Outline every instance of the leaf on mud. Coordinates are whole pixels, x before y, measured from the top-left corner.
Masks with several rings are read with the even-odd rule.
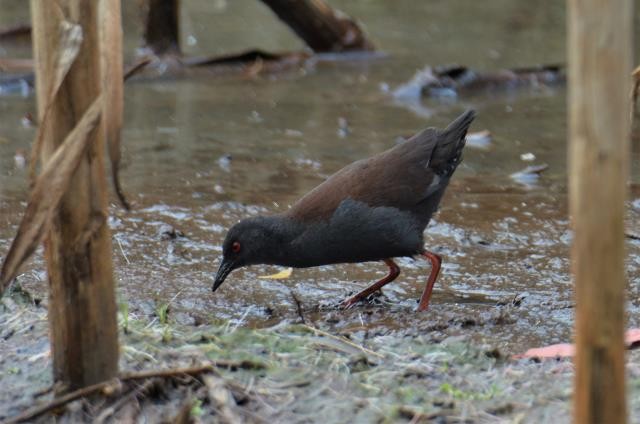
[[[629,329],[625,334],[625,344],[626,344],[628,348],[632,348],[637,347],[640,342],[640,329]]]
[[[84,114],[76,126],[68,135],[45,165],[43,170],[37,179],[24,215],[18,229],[17,234],[3,263],[0,273],[0,294],[4,292],[9,283],[14,279],[20,266],[24,263],[37,247],[46,232],[52,217],[68,187],[71,179],[81,160],[88,144],[91,139],[89,135],[96,127],[100,119],[103,106],[102,101],[102,96],[98,96]]]
[[[575,348],[573,344],[564,343],[562,344],[557,344],[539,348],[534,348],[527,350],[524,354],[518,355],[514,355],[514,359],[529,358],[555,358],[570,357],[575,354]]]
[[[286,279],[290,277],[292,273],[293,268],[287,268],[275,274],[273,274],[264,276],[260,276],[257,278],[266,279]]]
[[[100,26],[99,30],[101,41],[101,68],[102,90],[104,97],[104,131],[110,159],[112,179],[116,195],[125,209],[129,211],[130,207],[121,188],[119,177],[119,171],[121,156],[121,132],[123,124],[123,112],[124,108],[123,91],[122,27],[120,20],[120,2],[102,1],[100,5]]]
[[[534,358],[542,359],[549,358],[555,358],[572,357],[575,353],[575,348],[573,344],[563,343],[565,344],[557,344],[539,348],[534,348],[527,350],[524,354],[514,355],[513,359]],[[628,348],[636,347],[640,342],[640,329],[630,329],[625,334],[625,343]]]
[[[32,184],[35,182],[36,168],[43,142],[44,135],[50,132],[48,128],[49,124],[49,116],[55,98],[68,72],[78,55],[83,39],[83,34],[81,26],[67,21],[62,21],[60,29],[60,38],[55,61],[56,65],[54,74],[49,81],[45,82],[47,89],[44,111],[40,117],[41,121],[37,129],[36,136],[33,144],[29,169],[29,177]]]

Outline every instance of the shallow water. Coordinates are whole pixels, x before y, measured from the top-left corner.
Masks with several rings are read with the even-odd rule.
[[[113,202],[111,221],[119,298],[132,313],[152,315],[159,304],[171,302],[172,318],[187,324],[219,319],[260,326],[299,319],[295,299],[300,300],[306,321],[322,321],[344,331],[362,327],[376,331],[411,329],[436,335],[469,334],[510,350],[564,341],[570,338],[573,309],[568,256],[570,236],[566,206],[565,88],[548,87],[407,104],[392,100],[389,90],[410,79],[416,70],[427,65],[458,63],[485,70],[563,62],[565,17],[562,2],[546,1],[531,9],[530,2],[498,0],[476,3],[459,0],[427,2],[332,1],[365,23],[367,32],[387,57],[368,60],[336,61],[274,75],[216,75],[203,69],[175,78],[139,78],[127,83],[122,182],[136,208],[127,214]],[[259,277],[277,272],[278,268],[261,266],[235,271],[214,295],[210,290],[226,228],[245,216],[283,211],[296,199],[344,165],[393,146],[399,136],[408,136],[425,126],[443,126],[469,106],[479,111],[473,131],[488,129],[493,137],[489,149],[468,148],[438,213],[426,231],[427,247],[444,256],[444,267],[427,314],[413,313],[429,271],[427,262],[399,259],[403,274],[385,289],[382,303],[341,312],[334,307],[340,300],[384,274],[384,264],[340,265],[294,271],[290,279],[273,281]],[[256,47],[272,50],[298,49],[302,45],[255,0],[209,2],[194,0],[184,4],[184,45],[189,54],[225,53]],[[25,113],[34,113],[34,97],[0,96],[0,252],[6,252],[26,201],[26,171],[15,166],[14,153],[28,150],[35,128],[22,122]],[[640,242],[628,241],[629,308],[631,325],[638,325],[640,266]],[[43,262],[39,253],[19,277],[20,284],[43,297],[47,294]],[[525,185],[509,177],[530,165],[549,164],[538,180]],[[127,10],[127,57],[131,57],[138,40],[134,10]],[[638,189],[631,194],[627,227],[637,230],[640,219]],[[4,26],[27,15],[16,1],[6,1],[15,5],[0,20]],[[28,56],[28,44],[0,47],[0,56]],[[639,183],[637,148],[633,154],[632,182]],[[520,159],[527,152],[536,156],[532,162]]]

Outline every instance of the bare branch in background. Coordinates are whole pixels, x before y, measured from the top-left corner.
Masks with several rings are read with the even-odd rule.
[[[332,9],[324,0],[261,0],[285,23],[315,52],[365,51],[374,50],[373,44],[369,41],[360,27],[354,20],[339,10]]]

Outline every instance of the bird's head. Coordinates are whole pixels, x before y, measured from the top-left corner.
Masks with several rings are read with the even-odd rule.
[[[279,221],[274,217],[253,217],[241,221],[232,227],[227,234],[223,244],[223,258],[216,275],[212,290],[215,291],[232,271],[241,267],[256,264],[275,264],[283,247]]]

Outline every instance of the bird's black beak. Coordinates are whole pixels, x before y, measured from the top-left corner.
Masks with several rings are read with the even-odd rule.
[[[219,286],[223,283],[228,275],[229,275],[231,271],[235,269],[235,262],[224,259],[220,265],[216,275],[214,283],[212,287],[212,292],[215,292]]]

